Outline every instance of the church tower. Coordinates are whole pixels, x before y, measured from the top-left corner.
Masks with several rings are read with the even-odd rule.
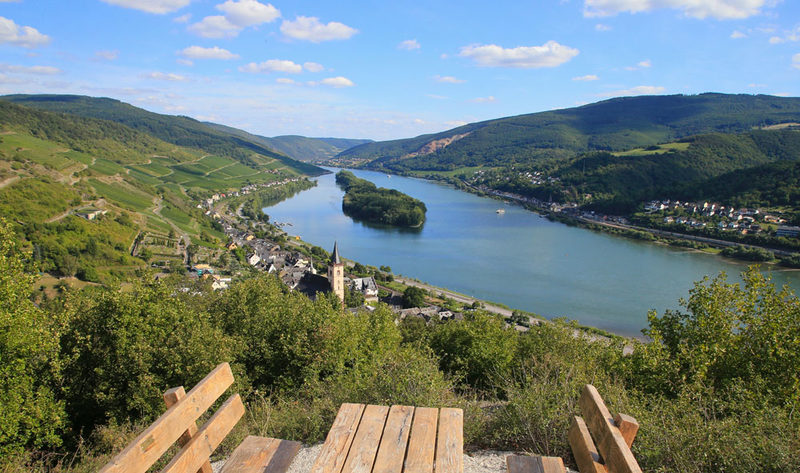
[[[344,265],[340,258],[338,250],[338,245],[335,241],[332,257],[328,267],[328,280],[332,291],[343,303],[345,294],[344,287]]]

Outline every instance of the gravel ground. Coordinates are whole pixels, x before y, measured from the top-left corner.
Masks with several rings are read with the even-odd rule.
[[[491,451],[477,451],[470,454],[464,454],[464,473],[506,473],[506,456],[515,452]],[[313,464],[321,449],[322,443],[316,445],[302,448],[294,459],[287,473],[309,473]],[[223,461],[213,463],[214,473],[218,473],[225,462]]]

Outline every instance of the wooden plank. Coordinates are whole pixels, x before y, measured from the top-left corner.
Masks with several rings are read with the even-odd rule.
[[[434,408],[418,408],[415,409],[405,463],[404,473],[432,473],[434,465],[438,409]]]
[[[310,473],[340,473],[345,461],[365,409],[365,405],[344,403],[340,408],[318,456],[312,468]]]
[[[619,413],[614,417],[614,422],[620,431],[628,447],[631,447],[639,430],[639,425],[635,418],[626,414]]]
[[[182,385],[181,387],[172,388],[165,392],[163,396],[167,408],[169,408],[187,395]],[[197,432],[197,427],[195,421],[189,425],[189,427],[181,436],[178,440],[178,444],[182,446],[186,445]],[[197,473],[212,473],[213,471],[210,461],[207,459],[205,463],[197,470]]]
[[[573,454],[576,463],[580,473],[607,473],[606,467],[602,464],[602,460],[591,437],[588,429],[583,419],[578,416],[574,416],[569,431],[568,438]]]
[[[591,385],[586,385],[583,390],[579,402],[582,411],[586,419],[586,423],[595,441],[598,451],[604,460],[607,469],[614,473],[641,473],[641,469],[619,430],[613,423],[613,419],[597,389]]]
[[[234,451],[223,466],[221,473],[285,473],[302,445],[298,442],[254,436],[248,436]]]
[[[414,408],[409,406],[403,406],[395,405],[390,408],[383,434],[376,458],[372,473],[401,473],[402,471],[413,416]]]
[[[508,473],[567,473],[561,458],[555,457],[528,456],[516,455],[509,455],[507,458],[507,469]]]
[[[442,408],[439,413],[438,432],[436,447],[435,469],[435,473],[463,473],[463,413],[462,409],[452,408]]]
[[[162,471],[162,473],[169,473],[192,472],[197,471],[213,452],[245,413],[244,406],[239,395],[235,394],[228,398],[222,405],[198,432],[196,436],[188,443],[180,451]]]
[[[101,473],[143,473],[164,454],[167,450],[222,394],[233,383],[233,376],[230,367],[227,363],[223,363],[218,366],[194,387],[186,396],[171,407],[120,453],[101,469]]]
[[[371,473],[383,430],[389,410],[389,406],[367,405],[356,433],[346,460],[341,473]]]

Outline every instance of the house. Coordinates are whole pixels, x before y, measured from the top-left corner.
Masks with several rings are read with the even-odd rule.
[[[83,218],[87,220],[93,220],[102,215],[107,214],[107,210],[90,208],[88,209],[81,209],[75,212],[76,216]]]
[[[260,256],[256,253],[251,254],[247,259],[248,264],[252,266],[256,266],[261,260]]]
[[[358,291],[364,295],[366,301],[378,301],[378,287],[373,277],[367,277],[365,278],[361,278],[353,279],[350,286],[351,290]]]

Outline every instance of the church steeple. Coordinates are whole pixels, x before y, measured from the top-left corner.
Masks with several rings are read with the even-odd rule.
[[[335,242],[331,260],[328,267],[328,280],[332,291],[343,303],[345,294],[344,283],[344,265],[341,260],[338,249],[338,243]]]

